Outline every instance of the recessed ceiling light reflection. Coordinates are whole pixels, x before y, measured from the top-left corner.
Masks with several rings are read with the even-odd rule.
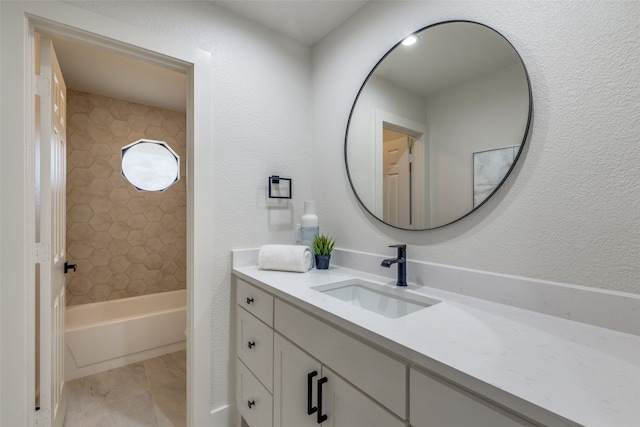
[[[418,41],[418,37],[417,36],[412,34],[412,35],[407,36],[402,42],[402,45],[406,46],[410,46],[414,44]]]

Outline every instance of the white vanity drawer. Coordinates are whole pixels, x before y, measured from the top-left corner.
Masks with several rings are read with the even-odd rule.
[[[238,359],[236,372],[237,402],[238,410],[249,426],[256,427],[273,427],[273,399],[271,395],[242,362]]]
[[[268,325],[273,327],[273,306],[274,300],[273,296],[237,277],[236,303],[248,311]]]
[[[407,366],[399,361],[336,329],[332,326],[301,311],[288,304],[276,299],[275,308],[275,329],[311,354],[317,359],[403,419],[407,420]]]
[[[273,330],[246,311],[241,308],[237,308],[237,355],[264,385],[271,392],[273,389]]]

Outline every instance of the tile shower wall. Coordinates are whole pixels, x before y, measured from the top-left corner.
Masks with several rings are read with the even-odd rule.
[[[89,303],[186,288],[186,188],[185,171],[186,147],[185,114],[76,91],[68,90],[67,206],[67,241],[68,261],[77,265],[77,271],[67,274],[67,305]],[[135,189],[121,174],[121,147],[142,138],[166,141],[181,158],[180,180],[164,192],[142,192]]]

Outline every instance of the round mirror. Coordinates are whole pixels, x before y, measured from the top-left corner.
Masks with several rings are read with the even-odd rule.
[[[165,190],[174,183],[179,180],[179,157],[164,141],[142,140],[142,139],[123,147],[122,148],[122,174],[133,186],[142,191],[147,191],[160,192]]]
[[[400,42],[381,59],[368,76],[356,97],[348,122],[345,143],[345,160],[350,184],[363,207],[376,218],[393,227],[412,230],[423,230],[441,227],[461,219],[476,209],[494,194],[510,173],[519,157],[528,133],[532,110],[530,82],[525,67],[515,49],[501,34],[484,25],[467,21],[450,21],[429,26],[413,34],[414,44]]]

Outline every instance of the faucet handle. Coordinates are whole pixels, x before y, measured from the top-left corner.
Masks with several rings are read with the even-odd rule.
[[[406,244],[396,244],[392,245],[389,245],[389,247],[393,248],[406,249]]]
[[[398,258],[406,258],[406,244],[394,244],[396,245],[391,245],[388,247],[397,248],[397,254]]]

